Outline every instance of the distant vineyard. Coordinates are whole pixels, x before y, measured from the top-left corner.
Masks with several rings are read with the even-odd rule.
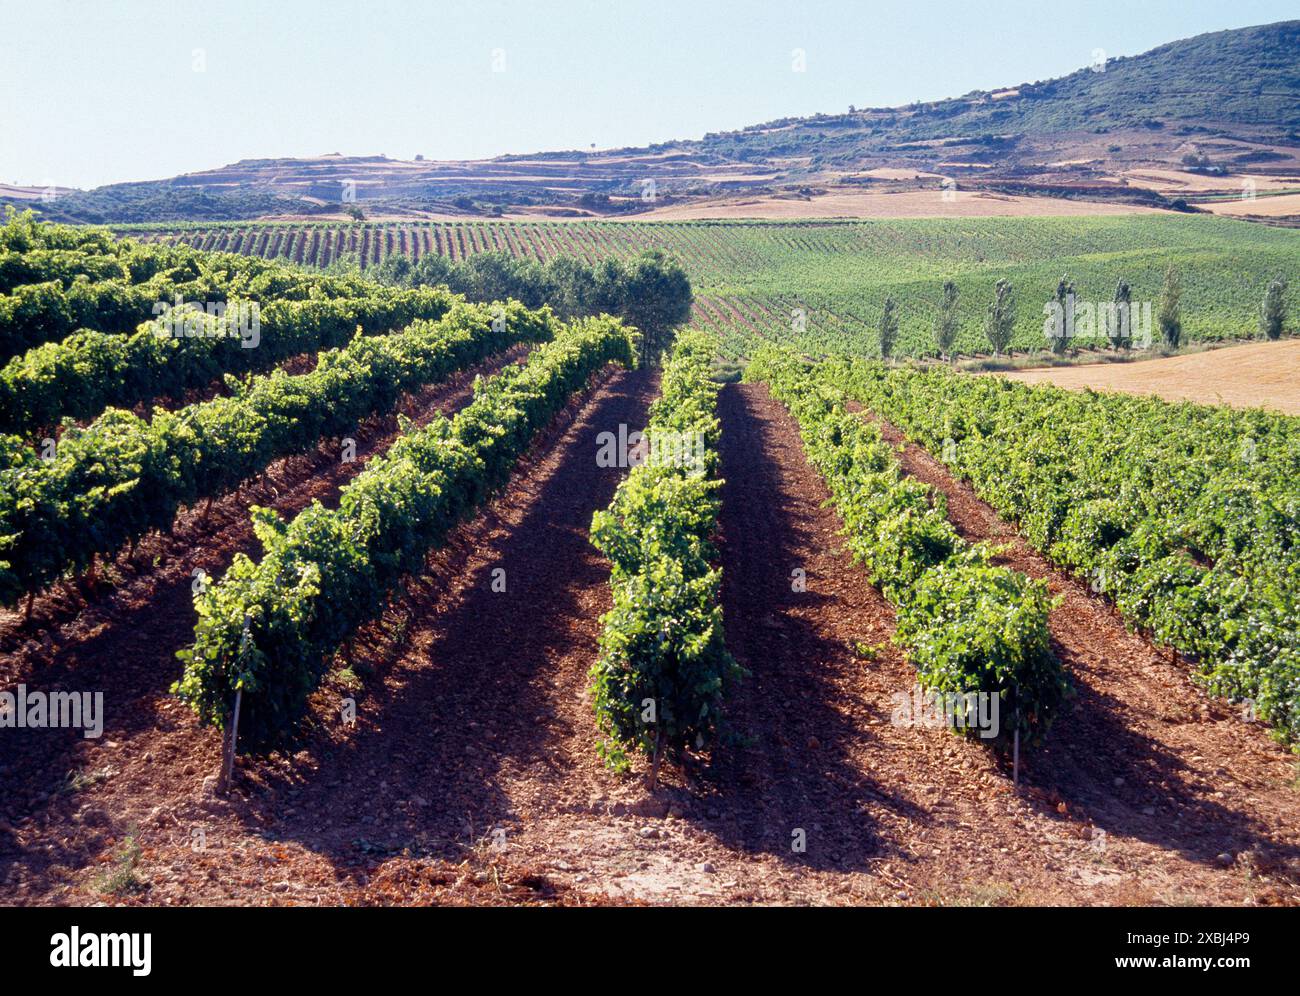
[[[997,279],[1013,283],[1019,307],[1012,349],[1043,348],[1043,309],[1062,275],[1069,275],[1080,301],[1109,303],[1121,278],[1130,284],[1134,302],[1156,301],[1166,266],[1172,263],[1182,276],[1185,337],[1191,340],[1220,340],[1254,336],[1260,298],[1269,279],[1279,272],[1293,277],[1300,254],[1300,233],[1208,217],[1137,216],[1133,217],[763,222],[505,222],[243,223],[173,227],[142,226],[122,230],[138,237],[320,266],[353,261],[364,269],[397,252],[417,257],[435,252],[457,261],[490,250],[541,261],[568,254],[592,262],[659,247],[679,259],[689,272],[696,292],[694,325],[719,335],[726,354],[748,354],[759,340],[781,339],[818,353],[877,354],[878,324],[886,296],[899,302],[898,353],[920,355],[935,352],[932,336],[943,282],[951,278],[959,288],[957,351],[966,354],[987,352],[983,320]]]

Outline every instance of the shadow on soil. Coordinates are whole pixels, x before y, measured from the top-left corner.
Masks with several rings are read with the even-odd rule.
[[[1071,650],[1054,639],[1052,648],[1074,677],[1076,693],[1068,710],[1060,716],[1040,750],[1026,754],[1022,780],[1034,805],[1051,818],[1066,820],[1056,807],[1063,802],[1071,820],[1085,819],[1112,837],[1142,840],[1201,864],[1224,867],[1221,855],[1255,850],[1293,864],[1300,859],[1300,849],[1279,845],[1251,815],[1225,806],[1210,796],[1214,785],[1196,784],[1191,767],[1172,750],[1129,727],[1124,718],[1130,706],[1090,684]]]
[[[1196,785],[1192,768],[1170,748],[1133,729],[1126,719],[1130,704],[1100,689],[1089,675],[1088,657],[1114,637],[1113,605],[1063,574],[1025,544],[1022,551],[999,557],[997,561],[1045,577],[1055,574],[1060,584],[1075,587],[1095,616],[1093,628],[1076,631],[1071,640],[1086,642],[1073,648],[1054,636],[1053,650],[1073,679],[1076,693],[1040,748],[1023,754],[1022,778],[1028,800],[1046,816],[1063,822],[1085,820],[1115,838],[1134,838],[1178,853],[1188,860],[1223,868],[1221,855],[1259,849],[1290,863],[1300,858],[1300,849],[1278,846],[1261,825],[1246,813],[1225,807],[1210,795],[1214,786]],[[979,508],[980,516],[957,515],[955,521],[961,535],[972,542],[989,539],[1003,542],[1014,533],[973,491],[924,450],[910,443],[902,459],[909,472],[919,473],[946,492],[961,495],[960,506]],[[1195,721],[1189,712],[1199,697],[1188,697],[1185,717],[1169,716],[1172,722]],[[887,439],[902,441],[899,430],[885,422]],[[998,536],[990,536],[988,524],[997,524]],[[1004,772],[1010,777],[1010,763],[1003,763]]]
[[[7,632],[3,638],[12,652],[38,636],[43,646],[0,662],[0,689],[21,682],[41,691],[87,691],[103,693],[103,734],[97,739],[84,739],[78,729],[0,730],[0,885],[7,884],[19,863],[34,875],[53,865],[79,865],[107,839],[131,828],[105,823],[98,832],[65,835],[56,828],[72,828],[76,812],[88,802],[98,810],[93,789],[115,776],[135,738],[156,731],[182,730],[182,736],[209,738],[214,772],[219,754],[218,733],[194,729],[188,709],[157,710],[182,670],[173,654],[192,640],[194,621],[192,575],[174,570],[174,564],[202,564],[211,576],[219,577],[238,551],[256,557],[262,548],[247,526],[247,504],[278,505],[284,488],[282,513],[292,516],[317,492],[328,503],[337,503],[336,485],[353,475],[313,453],[280,464],[282,479],[227,497],[209,525],[191,534],[182,526],[175,537],[164,540],[165,571],[151,570],[148,554],[138,552],[120,590],[103,581],[96,592],[79,602],[65,595],[51,596],[49,609],[57,624],[31,626]],[[446,395],[458,406],[476,372],[491,372],[527,354],[518,346],[428,389],[421,401],[426,409]],[[31,846],[22,845],[13,825],[33,819],[54,830],[35,836]],[[369,423],[360,453],[373,454],[387,427],[387,418]],[[87,635],[77,613],[90,609],[104,618]],[[207,771],[199,770],[191,777],[196,790]]]
[[[758,403],[760,387],[729,385],[721,393],[723,504],[720,545],[723,568],[723,606],[728,647],[749,673],[726,704],[727,723],[741,742],[723,747],[697,787],[691,813],[724,844],[742,851],[767,853],[795,865],[840,872],[866,869],[869,863],[895,851],[877,832],[868,813],[885,807],[923,824],[929,816],[868,776],[849,758],[849,746],[859,746],[869,730],[838,706],[842,692],[825,671],[851,654],[847,645],[826,639],[801,615],[825,603],[817,577],[808,574],[805,592],[793,591],[792,570],[807,567],[823,537],[810,529],[812,520],[827,513],[788,486],[772,448],[772,434]],[[801,837],[807,841],[804,853],[794,847]]]
[[[368,855],[409,854],[456,858],[469,847],[490,845],[496,827],[510,834],[521,818],[499,783],[504,768],[538,767],[563,773],[567,760],[552,750],[555,739],[546,661],[572,651],[571,619],[586,617],[580,594],[606,582],[607,569],[588,542],[592,512],[607,505],[624,471],[596,466],[596,434],[623,424],[641,426],[653,391],[649,373],[618,373],[592,405],[576,414],[577,433],[553,474],[531,487],[524,516],[516,527],[501,525],[491,510],[454,542],[410,591],[411,622],[404,623],[405,608],[390,610],[381,626],[371,627],[354,654],[375,672],[365,681],[373,700],[365,711],[371,718],[345,741],[321,750],[315,771],[293,765],[267,775],[263,788],[249,800],[247,818],[328,857],[338,867],[354,866]],[[443,588],[468,570],[473,571],[461,593],[447,599]],[[504,569],[505,592],[492,590],[497,568]],[[407,654],[417,655],[418,666],[394,667]]]

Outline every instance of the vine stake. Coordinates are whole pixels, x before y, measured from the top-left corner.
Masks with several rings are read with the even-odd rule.
[[[1019,779],[1020,751],[1019,711],[1017,706],[1016,715],[1016,726],[1014,731],[1013,748],[1013,787],[1018,788]]]
[[[656,728],[655,745],[650,778],[649,791],[653,794],[656,789],[659,770],[662,757],[662,743],[661,730]]]
[[[217,787],[219,793],[224,795],[229,791],[237,742],[237,737],[242,697],[242,688],[237,690],[230,733],[226,744],[224,744],[222,768]]]

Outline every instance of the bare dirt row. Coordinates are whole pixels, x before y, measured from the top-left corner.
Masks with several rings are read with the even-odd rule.
[[[1010,542],[1005,559],[1065,596],[1052,621],[1056,649],[1070,669],[1079,692],[1040,750],[1027,754],[1018,792],[1004,763],[976,742],[891,720],[914,675],[895,646],[891,609],[842,550],[841,524],[786,412],[760,385],[728,385],[721,396],[724,492],[719,541],[728,645],[750,675],[727,703],[727,745],[677,771],[651,796],[639,774],[616,776],[603,767],[586,686],[608,597],[608,567],[586,538],[592,512],[606,505],[626,469],[597,465],[598,434],[641,426],[657,387],[650,372],[618,372],[560,418],[488,511],[465,525],[357,645],[352,668],[315,697],[312,725],[297,753],[240,761],[235,792],[221,800],[202,788],[217,759],[218,741],[165,693],[190,626],[189,563],[224,543],[201,540],[157,589],[98,601],[55,631],[56,646],[29,639],[2,678],[100,688],[125,705],[98,744],[49,736],[6,754],[0,870],[9,902],[82,902],[102,899],[105,874],[130,864],[119,856],[128,834],[140,848],[129,887],[111,900],[152,903],[524,902],[953,903],[1297,903],[1300,802],[1292,759],[1255,726],[1198,693],[1182,667],[1121,626],[1105,603],[1043,562],[943,467],[912,446],[902,454],[907,470],[949,494],[952,518],[967,537]],[[300,488],[330,490],[309,474]],[[340,708],[355,699],[354,725]]]
[[[187,592],[196,568],[213,574],[224,570],[235,552],[247,552],[256,546],[247,509],[256,503],[291,517],[317,498],[327,504],[337,500],[338,490],[360,472],[372,456],[384,452],[399,434],[398,413],[407,417],[417,426],[426,424],[439,412],[452,413],[470,400],[475,377],[491,375],[527,356],[527,347],[522,344],[435,384],[404,396],[395,412],[366,419],[356,430],[354,459],[344,462],[339,441],[323,441],[311,451],[277,460],[259,477],[228,494],[179,513],[170,534],[153,534],[141,540],[132,551],[122,551],[95,579],[95,588],[87,592],[88,578],[62,584],[35,600],[31,625],[21,625],[21,612],[0,610],[0,651],[36,653],[37,642],[48,651],[64,635],[74,639],[103,615],[128,606],[149,606],[159,585],[185,580]],[[0,681],[12,678],[9,669],[22,664],[23,656],[0,662]],[[71,623],[72,629],[63,635],[62,626]]]
[[[625,469],[597,466],[596,427],[641,426],[655,387],[652,375],[622,373],[570,407],[547,432],[505,493],[481,516],[460,529],[387,616],[361,634],[353,658],[358,678],[321,691],[301,750],[267,759],[241,759],[235,792],[219,799],[203,783],[217,763],[218,739],[166,693],[177,669],[172,653],[187,642],[193,622],[189,600],[191,563],[227,564],[235,549],[255,545],[245,525],[248,496],[232,496],[236,522],[187,546],[178,528],[176,577],[148,571],[130,605],[115,597],[87,607],[63,629],[60,646],[26,647],[14,679],[104,690],[111,718],[102,741],[81,741],[67,731],[48,731],[19,740],[4,762],[7,788],[0,843],[10,898],[17,902],[83,902],[99,900],[112,873],[130,870],[129,886],[110,897],[113,901],[156,903],[572,902],[585,900],[500,859],[489,830],[509,817],[492,786],[492,767],[542,730],[542,714],[513,699],[519,681],[563,649],[590,654],[599,629],[597,604],[562,604],[573,593],[601,596],[606,574],[585,536],[591,513],[608,502]],[[334,502],[341,482],[332,466],[309,469],[278,501],[283,511],[297,510],[314,497]],[[468,400],[469,376],[421,399],[418,421]],[[393,437],[381,433],[358,445],[363,455],[381,451]],[[344,723],[337,707],[345,696],[358,702],[356,724]],[[519,547],[522,536],[540,538],[547,547],[542,557]],[[565,579],[585,560],[588,584],[568,587]],[[491,590],[496,565],[506,569],[506,592]],[[571,630],[576,619],[586,628],[587,643]]]

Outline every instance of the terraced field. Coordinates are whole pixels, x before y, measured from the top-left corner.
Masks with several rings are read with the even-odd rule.
[[[747,355],[761,339],[790,341],[811,352],[878,355],[878,325],[885,297],[892,295],[899,304],[898,354],[934,354],[933,333],[943,281],[952,279],[960,289],[958,353],[985,354],[984,318],[997,279],[1011,280],[1019,307],[1012,350],[1043,348],[1043,310],[1063,273],[1073,281],[1080,302],[1111,302],[1118,280],[1129,282],[1134,303],[1156,302],[1167,265],[1174,265],[1182,278],[1184,336],[1191,341],[1254,338],[1260,298],[1271,276],[1290,273],[1293,311],[1299,288],[1300,232],[1202,216],[1147,215],[1127,217],[917,219],[849,221],[513,222],[241,223],[179,227],[140,226],[122,230],[145,239],[179,241],[195,247],[284,259],[314,266],[353,260],[364,269],[393,253],[437,253],[459,260],[480,252],[498,251],[541,260],[568,253],[590,261],[628,257],[654,247],[680,258],[696,290],[695,324],[719,336],[724,354]]]

